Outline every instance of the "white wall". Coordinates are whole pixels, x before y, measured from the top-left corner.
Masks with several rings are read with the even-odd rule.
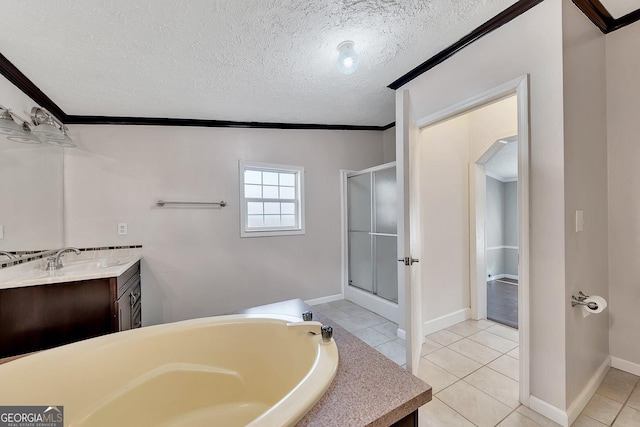
[[[311,299],[341,293],[340,169],[359,170],[382,163],[382,132],[350,131],[309,131],[130,126],[72,126],[71,132],[80,147],[65,154],[65,229],[67,245],[83,247],[135,244],[143,244],[143,323],[147,325],[224,313],[247,307],[293,298]],[[239,215],[238,159],[305,166],[306,234],[300,236],[240,238]],[[157,208],[154,203],[156,199],[181,200],[227,201],[229,205],[222,209],[191,209]],[[119,222],[128,223],[128,236],[117,236],[116,227]]]
[[[606,35],[606,72],[608,120],[607,124],[609,197],[608,202],[609,226],[609,283],[610,351],[612,356],[634,364],[635,374],[640,374],[640,317],[638,313],[640,305],[640,193],[638,185],[640,181],[640,145],[638,137],[640,133],[640,57],[637,52],[640,41],[640,23],[636,23]]]
[[[510,97],[479,109],[421,130],[419,155],[421,234],[421,277],[423,308],[423,320],[427,322],[470,307],[469,262],[469,162],[475,162],[498,138],[517,133],[517,109],[515,97]]]
[[[63,244],[63,206],[62,201],[63,179],[63,149],[47,144],[24,144],[8,140],[0,134],[0,225],[4,225],[4,239],[0,239],[0,250],[9,251],[24,251],[60,248]],[[30,119],[30,110],[37,104],[6,79],[0,75],[0,105],[10,109],[24,119]]]
[[[531,296],[531,394],[558,408],[565,408],[565,336],[564,327],[566,305],[564,283],[564,185],[562,46],[562,0],[546,0],[507,24],[487,35],[403,87],[410,92],[416,118],[421,118],[526,74],[530,74],[531,178],[530,195],[531,213]]]
[[[566,307],[566,398],[568,407],[576,400],[609,355],[608,336],[608,318],[606,314],[583,317],[580,308],[571,308],[567,301],[581,290],[588,295],[600,295],[608,299],[607,186],[607,145],[605,66],[605,37],[576,6],[566,0],[563,4],[564,102],[565,216],[565,270],[566,278],[564,300]],[[576,233],[575,220],[576,210],[584,210],[584,231]],[[570,417],[578,416],[578,407]]]

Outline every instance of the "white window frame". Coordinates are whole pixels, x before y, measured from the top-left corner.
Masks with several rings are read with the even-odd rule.
[[[257,162],[240,160],[239,165],[240,201],[240,227],[241,237],[260,237],[275,236],[296,235],[305,234],[304,171],[304,167],[288,165]],[[261,202],[280,202],[284,199],[245,198],[245,169],[271,172],[292,173],[296,174],[296,199],[289,199],[295,202],[296,206],[296,217],[298,220],[296,225],[287,227],[283,226],[273,227],[249,228],[248,224],[247,203],[256,201]]]

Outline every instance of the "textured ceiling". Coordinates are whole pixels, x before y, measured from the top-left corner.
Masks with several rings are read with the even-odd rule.
[[[640,0],[601,0],[601,2],[612,16],[612,17],[616,19],[621,17],[640,8]]]
[[[0,52],[4,55],[68,114],[83,115],[186,118],[194,119],[385,126],[394,120],[394,93],[387,85],[513,4],[515,0],[205,0],[178,1],[174,0],[34,0],[4,2],[0,22]],[[339,73],[335,65],[338,43],[352,39],[360,56],[360,66],[354,74],[346,76]]]

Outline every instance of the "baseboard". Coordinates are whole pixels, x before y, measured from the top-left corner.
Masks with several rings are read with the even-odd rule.
[[[573,424],[593,396],[605,377],[611,364],[611,359],[608,355],[593,375],[582,391],[570,405],[567,411],[567,414],[569,425]]]
[[[506,278],[514,280],[519,280],[518,276],[517,275],[505,274],[504,273],[504,278]]]
[[[402,339],[405,340],[406,340],[406,334],[405,330],[398,328],[397,331],[397,336]]]
[[[534,411],[559,424],[564,427],[569,427],[569,422],[568,416],[566,412],[538,398],[534,396],[530,396],[529,400],[530,408]]]
[[[640,377],[640,364],[639,364],[615,357],[611,355],[611,365],[612,367],[632,374]]]
[[[423,334],[428,335],[469,319],[471,318],[471,312],[470,308],[465,308],[437,318],[424,323]]]
[[[344,295],[342,293],[338,294],[322,297],[303,301],[307,304],[311,306],[335,301],[344,299]]]

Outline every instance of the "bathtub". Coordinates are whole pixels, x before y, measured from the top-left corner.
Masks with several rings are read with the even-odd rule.
[[[281,315],[229,315],[185,321],[149,327],[107,335],[45,351],[0,365],[0,405],[56,405],[64,407],[64,424],[71,426],[289,426],[295,424],[321,398],[333,379],[338,365],[338,351],[334,340],[323,341],[320,335],[311,335],[308,330],[319,331],[319,322],[306,322],[301,327],[299,318]]]

